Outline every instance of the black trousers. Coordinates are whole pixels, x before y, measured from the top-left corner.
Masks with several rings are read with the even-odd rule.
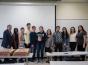
[[[59,52],[57,51],[62,52],[63,50],[63,43],[55,43],[55,52]],[[58,57],[54,57],[54,60],[57,61]],[[62,56],[59,57],[60,61],[62,61]]]
[[[63,43],[55,43],[55,52],[59,52],[57,51],[62,52],[63,48]]]
[[[75,42],[70,42],[70,49],[71,51],[75,51],[75,50],[77,43]]]
[[[33,52],[32,61],[36,60],[35,59],[36,51],[36,48],[37,50],[36,45],[34,45]]]
[[[77,45],[77,51],[85,51],[85,48],[83,48],[83,44],[79,45]],[[82,55],[80,56],[82,61],[85,61],[85,55]]]

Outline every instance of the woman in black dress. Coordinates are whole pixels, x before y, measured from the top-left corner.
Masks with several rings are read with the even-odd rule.
[[[85,51],[87,45],[86,45],[87,33],[84,29],[82,25],[79,25],[78,28],[78,32],[76,36],[77,40],[77,51]],[[84,61],[85,60],[85,56],[82,55],[80,59],[80,60]]]

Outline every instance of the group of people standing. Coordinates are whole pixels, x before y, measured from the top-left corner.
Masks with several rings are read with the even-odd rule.
[[[3,34],[3,38],[2,45],[1,44],[2,48],[11,48],[15,49],[22,48],[29,48],[33,54],[32,61],[35,61],[35,56],[37,52],[37,60],[38,62],[43,61],[44,55],[44,49],[46,53],[47,52],[54,52],[52,51],[58,52],[71,51],[75,51],[75,50],[77,46],[77,51],[85,51],[85,49],[87,45],[86,40],[87,42],[87,33],[84,29],[82,25],[79,25],[78,28],[78,33],[75,29],[75,27],[71,27],[70,29],[70,33],[69,34],[66,27],[64,27],[63,26],[62,31],[60,31],[60,26],[56,26],[56,30],[53,34],[50,28],[49,30],[48,28],[47,32],[45,32],[43,26],[41,26],[40,25],[39,30],[40,31],[36,32],[36,26],[31,26],[31,24],[29,23],[27,23],[27,29],[23,28],[25,27],[20,28],[20,32],[18,29],[19,28],[14,28],[14,30],[13,35],[11,31],[12,29],[12,25],[8,25],[6,30],[5,30]],[[84,60],[84,56],[82,56],[82,60]]]

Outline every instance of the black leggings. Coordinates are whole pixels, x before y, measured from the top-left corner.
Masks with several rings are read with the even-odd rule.
[[[78,43],[74,42],[70,42],[70,47],[71,51],[75,51],[76,45]]]
[[[77,45],[77,51],[85,51],[85,48],[83,48],[83,44],[79,45]],[[81,60],[84,61],[85,59],[85,55],[81,55]]]

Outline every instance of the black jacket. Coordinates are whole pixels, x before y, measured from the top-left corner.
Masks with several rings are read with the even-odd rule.
[[[1,46],[5,48],[11,48],[12,44],[12,33],[7,30],[5,30],[3,34],[3,40]]]

